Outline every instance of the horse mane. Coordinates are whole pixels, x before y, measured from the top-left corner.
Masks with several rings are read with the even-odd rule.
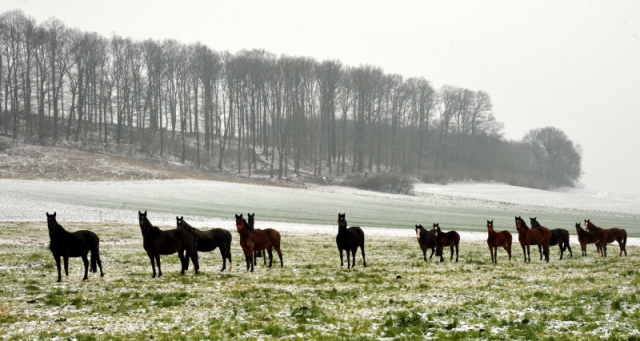
[[[250,226],[246,220],[247,219],[242,218],[243,224],[244,224],[244,228],[245,228],[250,231],[254,231],[254,230],[253,226]]]

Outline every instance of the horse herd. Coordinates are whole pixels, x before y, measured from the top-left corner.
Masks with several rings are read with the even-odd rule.
[[[145,212],[139,212],[139,224],[143,238],[143,246],[149,258],[153,272],[152,277],[156,278],[156,264],[158,269],[157,276],[162,276],[160,256],[178,253],[181,263],[181,275],[188,269],[189,260],[193,263],[195,274],[199,272],[198,252],[209,252],[218,248],[223,260],[222,271],[226,270],[226,261],[229,260],[229,272],[232,268],[231,249],[232,236],[230,232],[221,228],[203,231],[193,227],[186,222],[183,217],[176,217],[177,229],[162,230],[150,223]],[[68,257],[82,257],[85,269],[83,281],[88,279],[89,264],[88,253],[91,252],[91,272],[95,273],[99,267],[101,279],[104,275],[99,254],[99,238],[94,232],[83,230],[68,233],[56,220],[56,213],[50,214],[46,212],[47,222],[50,238],[50,249],[56,262],[58,277],[57,281],[61,282],[61,259],[62,257],[66,277],[68,278]],[[247,267],[247,272],[253,272],[257,257],[263,257],[266,266],[265,250],[269,256],[269,270],[272,266],[274,248],[278,254],[281,266],[284,267],[280,246],[281,238],[280,233],[274,229],[254,229],[255,214],[248,214],[248,221],[236,214],[236,226]],[[569,240],[569,231],[562,229],[551,230],[539,224],[536,218],[530,218],[531,229],[521,217],[515,217],[515,224],[526,261],[531,261],[530,246],[537,245],[542,259],[544,254],[545,260],[549,262],[549,247],[559,245],[561,253],[560,260],[567,249],[573,258]],[[617,241],[620,247],[620,256],[626,252],[627,235],[625,230],[617,228],[606,229],[595,226],[590,220],[585,220],[585,230],[577,222],[575,226],[583,256],[586,256],[586,244],[595,244],[601,256],[606,257],[606,245]],[[460,236],[456,231],[442,232],[438,223],[434,223],[432,229],[428,230],[421,225],[415,225],[416,236],[423,253],[423,260],[427,262],[426,251],[431,248],[430,260],[435,252],[440,258],[440,262],[444,262],[443,251],[444,247],[450,248],[452,262],[454,250],[458,261]],[[338,231],[336,242],[340,255],[341,266],[343,266],[343,251],[347,252],[347,268],[354,268],[357,249],[361,249],[363,264],[366,268],[365,245],[365,235],[362,229],[356,226],[348,227],[345,214],[338,214]],[[487,220],[488,237],[487,241],[491,255],[492,263],[497,263],[497,249],[502,246],[507,252],[511,261],[512,234],[508,231],[495,232],[492,221]]]

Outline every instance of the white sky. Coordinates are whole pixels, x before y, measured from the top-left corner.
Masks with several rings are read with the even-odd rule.
[[[372,64],[383,68],[386,73],[397,73],[407,77],[424,77],[436,86],[451,85],[488,92],[492,98],[496,118],[505,124],[506,138],[520,140],[529,129],[552,125],[562,130],[583,149],[583,183],[590,189],[640,195],[640,1],[438,1],[377,1],[373,0],[301,1],[266,1],[52,0],[1,0],[0,12],[19,8],[41,22],[52,16],[62,20],[67,26],[97,32],[107,37],[113,33],[138,40],[172,38],[185,43],[200,41],[215,50],[235,52],[244,49],[261,48],[279,55],[308,56],[318,60],[337,59],[348,65]]]

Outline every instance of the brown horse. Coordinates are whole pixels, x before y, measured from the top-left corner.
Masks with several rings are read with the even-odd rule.
[[[449,246],[451,255],[450,262],[452,261],[454,249],[455,247],[456,257],[456,262],[458,262],[459,244],[460,239],[460,235],[455,231],[451,231],[444,233],[441,230],[438,223],[433,223],[433,230],[435,230],[435,234],[437,247],[436,256],[440,255],[440,262],[444,262],[443,253],[443,249],[445,246]]]
[[[577,233],[579,242],[581,246],[582,252],[582,256],[587,256],[586,249],[587,244],[592,244],[593,242],[596,246],[599,255],[602,255],[602,248],[600,244],[599,239],[597,235],[584,230],[581,226],[580,223],[576,223],[575,226]]]
[[[435,230],[427,230],[421,225],[415,225],[416,235],[418,241],[423,253],[423,258],[426,263],[428,261],[426,255],[427,249],[431,249],[431,254],[429,258],[430,261],[432,257],[436,250],[437,245],[436,244]]]
[[[254,251],[258,251],[267,250],[270,259],[269,264],[269,270],[272,266],[273,255],[272,250],[275,248],[279,256],[282,268],[283,266],[283,260],[280,245],[281,237],[278,231],[270,228],[262,230],[256,230],[243,219],[242,214],[240,215],[235,215],[236,219],[236,225],[240,238],[240,244],[243,250],[247,264],[247,272],[254,270],[254,263],[253,261]]]
[[[511,257],[512,237],[511,233],[505,230],[498,232],[494,231],[493,221],[487,220],[488,237],[487,242],[491,253],[492,263],[497,263],[497,253],[498,247],[503,247],[507,252],[509,256],[509,262],[511,262]]]
[[[530,245],[542,245],[546,262],[549,262],[549,247],[551,236],[551,231],[545,227],[540,227],[535,229],[531,229],[527,226],[525,221],[520,217],[515,217],[515,223],[519,236],[519,241],[522,247],[524,255],[524,261],[526,262],[528,257],[529,262],[531,261],[530,254]]]
[[[622,256],[622,252],[624,252],[626,257],[627,253],[626,250],[627,234],[625,229],[616,228],[606,229],[598,227],[592,223],[588,219],[584,221],[585,223],[585,229],[590,232],[595,233],[598,238],[603,249],[603,257],[606,257],[606,245],[615,241],[617,241],[619,245],[620,249],[620,256]]]

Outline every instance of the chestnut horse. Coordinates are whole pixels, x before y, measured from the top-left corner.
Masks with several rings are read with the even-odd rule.
[[[272,266],[273,256],[272,250],[275,249],[278,254],[281,264],[283,268],[283,260],[280,248],[281,237],[279,232],[274,229],[255,230],[241,215],[236,215],[236,225],[240,238],[240,245],[243,250],[247,264],[247,272],[254,270],[254,263],[253,261],[254,251],[261,251],[266,249],[270,258],[269,263],[269,270]]]
[[[587,244],[591,244],[594,243],[597,248],[598,255],[602,255],[602,248],[600,244],[598,236],[594,233],[589,233],[591,232],[586,231],[581,227],[580,223],[576,223],[575,226],[577,232],[578,238],[579,244],[580,242],[582,252],[582,256],[587,256],[586,248]]]
[[[428,230],[424,229],[422,225],[415,225],[416,237],[422,250],[423,254],[424,261],[427,262],[426,253],[428,248],[432,250],[429,260],[431,260],[436,250],[437,245],[436,243],[435,230]]]
[[[568,231],[564,229],[559,228],[551,230],[551,237],[549,246],[559,245],[560,250],[561,252],[560,256],[560,260],[562,260],[564,251],[568,249],[572,259],[572,251],[570,245],[570,235]],[[541,227],[540,223],[537,221],[537,217],[533,217],[535,218],[530,218],[531,228],[533,229]],[[542,246],[538,244],[540,255],[540,260],[542,260]]]
[[[488,237],[487,242],[491,253],[492,263],[497,263],[497,253],[498,247],[503,247],[507,252],[509,256],[509,262],[511,262],[511,254],[512,240],[512,236],[510,232],[505,230],[498,232],[494,231],[493,221],[487,220]]]
[[[590,232],[595,233],[598,238],[603,249],[603,257],[606,257],[606,245],[615,241],[617,241],[619,245],[620,249],[620,256],[622,256],[622,252],[624,252],[626,257],[627,253],[626,250],[627,234],[625,229],[615,228],[606,229],[598,227],[592,223],[588,219],[584,221],[585,223],[585,229]]]
[[[443,253],[443,249],[445,246],[449,246],[451,255],[450,260],[451,263],[453,256],[454,248],[455,246],[456,258],[456,262],[458,262],[459,245],[460,237],[458,233],[454,231],[451,231],[444,233],[441,230],[438,223],[433,223],[433,230],[435,230],[436,241],[437,245],[437,249],[436,256],[440,255],[440,262],[444,262]]]
[[[515,223],[519,236],[519,241],[522,247],[524,255],[524,261],[526,262],[528,257],[529,262],[531,261],[530,254],[530,245],[542,245],[546,262],[549,262],[549,245],[551,237],[551,231],[545,227],[540,227],[535,229],[531,229],[527,226],[525,221],[520,217],[515,217]]]

